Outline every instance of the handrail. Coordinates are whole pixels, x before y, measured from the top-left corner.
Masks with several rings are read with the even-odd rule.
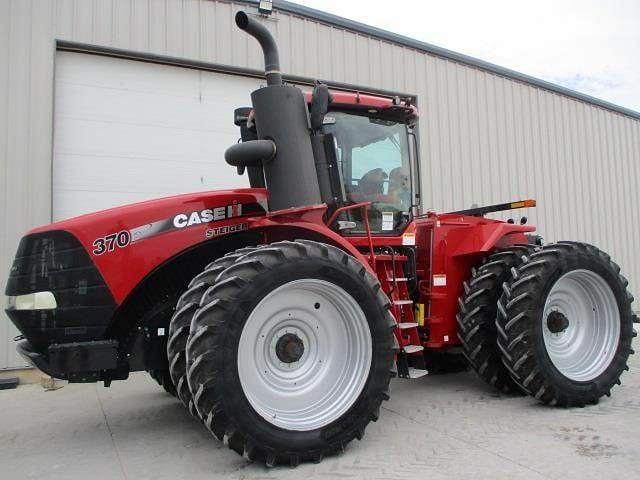
[[[376,261],[370,226],[368,218],[368,210],[372,202],[361,202],[337,208],[328,220],[326,225],[330,227],[335,222],[339,215],[346,211],[358,208],[362,209],[363,217],[363,221],[365,228],[369,245],[370,253],[370,264],[374,271],[376,271]]]
[[[346,211],[353,209],[365,207],[369,207],[372,202],[359,202],[361,203],[356,203],[337,208],[327,222],[327,226],[331,226],[335,221],[340,214]]]

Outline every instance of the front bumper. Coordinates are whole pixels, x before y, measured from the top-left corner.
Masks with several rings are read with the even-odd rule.
[[[51,366],[41,353],[35,351],[28,341],[29,340],[21,340],[16,345],[16,350],[28,363],[49,376],[56,378],[66,379],[66,375],[61,372],[57,372],[52,369]]]
[[[117,359],[118,341],[112,340],[66,343],[50,345],[46,354],[36,351],[28,340],[20,340],[16,347],[19,354],[29,363],[51,377],[68,380],[72,382],[94,382],[107,379],[119,379],[128,375],[128,368],[125,372],[119,370]]]

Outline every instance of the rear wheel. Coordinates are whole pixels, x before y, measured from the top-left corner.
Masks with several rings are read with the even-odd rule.
[[[615,384],[620,384],[620,376],[627,367],[628,356],[632,353],[631,340],[635,333],[633,329],[632,296],[626,289],[628,281],[620,275],[620,269],[607,254],[588,244],[563,242],[546,246],[531,255],[528,262],[513,270],[512,279],[506,284],[505,291],[500,300],[497,326],[499,333],[498,341],[503,354],[503,361],[517,383],[526,391],[545,403],[563,406],[583,406],[589,403],[596,403],[601,396],[608,395]]]
[[[208,428],[230,448],[252,460],[260,461],[270,466],[280,462],[294,465],[307,460],[320,461],[324,455],[342,450],[352,438],[361,438],[368,423],[377,419],[381,402],[388,398],[388,386],[393,364],[393,331],[395,324],[388,310],[389,302],[375,277],[360,263],[342,251],[324,244],[306,241],[276,243],[248,254],[223,272],[213,287],[203,296],[200,309],[194,317],[187,347],[189,384],[196,406]]]
[[[256,247],[247,247],[227,254],[217,259],[206,266],[204,270],[191,281],[187,289],[181,296],[178,301],[169,326],[169,335],[167,343],[167,353],[169,365],[170,380],[174,386],[174,395],[180,399],[194,417],[199,418],[198,413],[193,404],[186,376],[186,354],[185,350],[192,318],[199,307],[202,296],[214,283],[221,272],[247,253]]]
[[[520,245],[494,253],[485,258],[480,266],[472,270],[471,278],[464,282],[464,293],[459,299],[459,312],[456,318],[458,325],[458,336],[463,348],[463,352],[472,367],[481,378],[502,392],[519,392],[520,388],[511,378],[509,372],[502,362],[501,353],[496,343],[497,339],[496,322],[497,312],[497,303],[502,293],[502,284],[510,278],[510,269],[522,263],[523,257],[533,251],[534,246]]]

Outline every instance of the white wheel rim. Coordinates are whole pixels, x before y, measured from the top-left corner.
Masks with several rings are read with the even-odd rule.
[[[319,279],[302,279],[286,283],[269,293],[254,309],[247,320],[240,337],[238,353],[238,371],[243,392],[254,410],[270,423],[287,430],[306,431],[323,427],[340,418],[355,402],[363,390],[371,367],[372,349],[371,333],[364,313],[353,297],[337,285]],[[295,335],[303,345],[304,351],[297,360],[291,361],[296,357],[287,357],[287,361],[282,361],[275,350],[284,335]]]
[[[582,269],[578,269],[569,272],[558,279],[551,289],[545,303],[542,321],[544,343],[549,357],[556,368],[566,377],[575,381],[588,381],[596,378],[604,372],[613,360],[618,346],[620,331],[620,317],[615,295],[605,280],[595,272]],[[568,320],[568,326],[560,320],[562,316]]]

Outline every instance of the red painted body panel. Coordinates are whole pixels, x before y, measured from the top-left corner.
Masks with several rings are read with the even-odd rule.
[[[289,209],[271,213],[261,218],[256,218],[251,224],[251,228],[264,229],[264,240],[266,244],[281,240],[294,240],[291,235],[292,230],[304,231],[306,239],[310,236],[320,238],[325,242],[339,247],[351,254],[367,267],[371,272],[375,274],[366,257],[346,238],[338,234],[326,226],[323,220],[327,209],[325,204],[315,206]]]
[[[419,294],[420,302],[425,304],[425,323],[429,325],[429,339],[425,347],[437,349],[458,344],[456,317],[458,309],[457,301],[463,290],[463,282],[469,278],[472,267],[479,264],[483,256],[493,249],[505,247],[510,245],[527,243],[526,233],[535,231],[534,227],[526,225],[517,225],[484,218],[447,214],[443,215],[434,215],[416,221],[418,254],[417,263],[422,279],[419,284]]]
[[[174,216],[230,205],[236,200],[244,205],[257,204],[266,210],[267,192],[263,189],[239,189],[231,190],[188,194],[137,203],[77,217],[37,228],[28,233],[35,233],[53,230],[65,230],[75,235],[89,253],[112,293],[116,303],[120,304],[140,281],[157,266],[184,250],[207,240],[206,231],[213,225],[209,223],[196,224],[182,228],[170,228],[136,241],[132,232],[131,243],[123,248],[114,247],[112,251],[98,255],[94,254],[94,242],[98,239],[114,233],[147,227],[168,221],[170,226]],[[247,223],[247,217],[242,216],[215,222],[215,227]]]
[[[379,110],[384,110],[395,106],[392,98],[346,91],[334,90],[330,90],[333,107],[342,106],[355,106],[368,107]],[[418,109],[413,105],[408,105],[406,99],[400,99],[400,105],[409,108],[416,117],[418,114]],[[312,92],[304,92],[305,99],[308,103],[311,102]]]

